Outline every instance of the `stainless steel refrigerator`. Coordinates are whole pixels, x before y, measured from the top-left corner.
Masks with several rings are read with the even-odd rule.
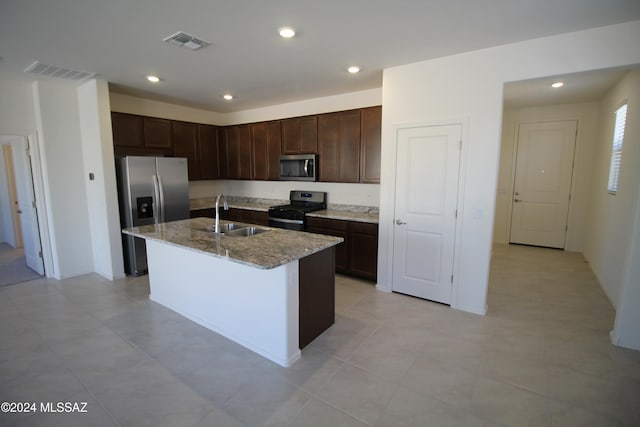
[[[174,221],[189,218],[188,173],[187,158],[126,156],[118,160],[117,168],[118,188],[121,225],[125,228]],[[125,272],[130,275],[138,276],[148,272],[145,240],[127,235],[123,235],[123,243]]]

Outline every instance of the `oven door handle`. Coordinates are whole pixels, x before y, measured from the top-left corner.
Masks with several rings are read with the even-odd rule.
[[[269,216],[268,218],[270,221],[286,223],[297,224],[302,224],[305,222],[302,220],[295,220],[279,218]]]

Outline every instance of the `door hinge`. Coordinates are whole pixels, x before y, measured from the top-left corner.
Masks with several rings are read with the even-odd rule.
[[[43,256],[42,251],[39,251],[38,254],[39,257],[42,258],[43,258]]]
[[[451,275],[451,283],[453,283],[454,275]]]
[[[462,150],[462,140],[460,140],[459,143],[459,150]]]
[[[458,210],[456,209],[454,213],[454,218],[457,219],[458,217]]]
[[[36,204],[35,200],[33,201],[32,202],[32,206],[35,210],[36,208]]]

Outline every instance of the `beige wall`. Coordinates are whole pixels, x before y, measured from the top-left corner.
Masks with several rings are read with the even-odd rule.
[[[548,121],[575,120],[579,123],[574,157],[575,161],[571,189],[571,199],[569,208],[568,227],[565,250],[582,252],[584,248],[588,207],[590,198],[593,156],[596,138],[599,109],[598,102],[545,106],[511,109],[505,109],[503,113],[498,181],[497,189],[493,239],[494,243],[508,243],[511,217],[511,205],[514,182],[517,131],[519,124]]]
[[[618,306],[626,270],[630,267],[628,257],[632,237],[630,233],[634,220],[640,183],[640,70],[636,70],[626,75],[615,87],[610,90],[601,103],[599,129],[596,142],[594,166],[592,170],[593,179],[588,224],[589,233],[585,250],[585,255],[613,305]],[[618,193],[614,195],[608,194],[607,188],[612,139],[615,118],[614,111],[626,101],[628,103],[627,120],[623,150]],[[636,284],[640,286],[640,277],[636,277]]]

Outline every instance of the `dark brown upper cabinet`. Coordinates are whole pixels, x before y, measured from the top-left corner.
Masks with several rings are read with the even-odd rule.
[[[111,113],[113,137],[114,146],[144,148],[143,125],[143,117],[135,115],[115,112]]]
[[[270,122],[250,124],[252,150],[252,179],[257,180],[279,180],[279,160],[281,149],[281,128],[279,120]]]
[[[113,112],[111,114],[114,149],[114,154],[118,157],[129,155],[150,155],[173,156],[172,131],[171,121],[123,113]]]
[[[170,120],[150,117],[144,117],[144,144],[145,148],[172,149],[172,121]]]
[[[228,178],[233,179],[251,179],[251,137],[249,125],[233,125],[225,128],[226,140]]]
[[[360,182],[365,183],[380,183],[381,153],[381,130],[382,106],[368,107],[361,110],[362,116],[362,126],[361,145]]]
[[[132,155],[147,155],[176,156],[189,158],[189,179],[236,179],[279,180],[279,158],[281,154],[319,154],[320,181],[379,183],[381,156],[381,106],[366,108],[257,123],[222,127],[114,112],[111,113],[113,130],[114,150],[115,156]]]
[[[313,154],[317,153],[318,148],[317,119],[317,115],[286,119],[281,121],[282,133],[282,154]]]
[[[318,116],[318,145],[320,176],[320,181],[343,182],[359,182],[360,169],[361,119],[361,110],[349,110],[333,113],[322,114]]]
[[[183,122],[173,121],[173,128],[174,155],[177,157],[183,157],[187,158],[188,164],[188,174],[189,180],[197,180],[201,178],[200,166],[198,148],[198,124]]]
[[[220,161],[220,152],[218,136],[218,127],[211,125],[206,125],[198,124],[198,153],[200,172],[200,178],[204,180],[218,179],[221,178]]]

